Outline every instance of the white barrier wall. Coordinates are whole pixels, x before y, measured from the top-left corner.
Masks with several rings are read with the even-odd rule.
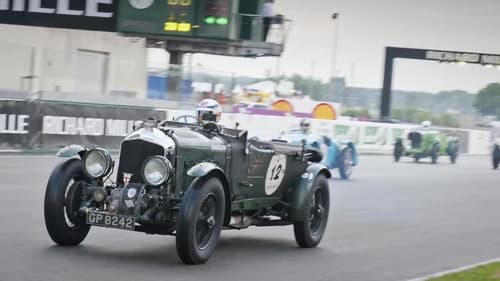
[[[490,154],[491,152],[491,145],[492,137],[490,132],[486,131],[470,130],[469,133],[469,149],[468,153],[470,154],[479,155],[483,155]]]
[[[316,134],[331,136],[337,140],[352,140],[362,152],[387,153],[392,152],[394,141],[396,137],[403,137],[407,135],[409,131],[419,126],[417,125],[397,124],[336,120],[335,121],[311,119],[312,132]],[[278,137],[284,132],[289,130],[298,128],[301,118],[291,117],[271,116],[242,114],[224,113],[221,122],[223,126],[234,128],[236,123],[240,123],[238,128],[248,130],[250,137],[257,136],[266,139],[270,139]],[[490,153],[490,147],[491,135],[489,131],[454,129],[452,130],[443,128],[444,131],[450,132],[460,136],[460,140],[462,147],[461,152],[476,155],[485,155]],[[194,115],[194,111],[178,110],[168,110],[167,114],[169,121],[176,117],[186,115]]]

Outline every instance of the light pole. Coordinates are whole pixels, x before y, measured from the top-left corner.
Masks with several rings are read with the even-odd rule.
[[[332,54],[331,78],[335,77],[336,69],[337,50],[338,48],[338,25],[339,13],[333,13],[331,17],[333,21],[333,35]]]
[[[333,33],[332,54],[332,59],[331,63],[332,63],[331,67],[330,82],[330,92],[333,96],[334,92],[334,79],[336,75],[336,66],[338,42],[338,25],[339,13],[335,12],[331,15],[331,19],[333,20]]]

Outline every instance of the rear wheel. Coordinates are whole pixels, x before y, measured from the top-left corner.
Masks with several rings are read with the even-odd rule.
[[[343,148],[342,153],[339,165],[339,172],[341,179],[345,180],[350,178],[351,175],[353,170],[353,153],[352,148],[348,147],[344,149]]]
[[[450,160],[451,164],[456,164],[456,161],[458,156],[458,152],[456,150],[454,151],[450,154]]]
[[[309,204],[304,215],[305,220],[294,223],[294,233],[297,244],[301,247],[306,248],[314,248],[320,243],[326,229],[329,213],[329,192],[328,181],[325,176],[319,175],[316,179],[310,192],[308,200],[309,200]]]
[[[71,159],[62,163],[54,169],[49,179],[46,190],[44,204],[44,210],[45,224],[48,232],[52,240],[56,243],[63,246],[74,246],[80,244],[86,237],[89,231],[90,227],[79,214],[79,208],[81,197],[81,192],[86,178],[83,173],[80,159]]]
[[[440,150],[439,144],[434,144],[431,151],[431,160],[433,164],[436,164],[437,162],[437,160],[439,156],[439,148]]]
[[[184,196],[183,201],[178,217],[176,231],[176,246],[179,257],[185,264],[201,264],[206,262],[212,255],[215,251],[219,239],[224,217],[225,205],[224,190],[221,182],[216,178],[211,178],[198,185],[190,187]]]
[[[397,142],[394,147],[394,152],[393,154],[395,162],[399,162],[400,159],[403,153],[403,145],[399,142]]]
[[[499,164],[500,160],[500,147],[499,145],[495,145],[493,153],[493,167],[494,169],[498,169]]]

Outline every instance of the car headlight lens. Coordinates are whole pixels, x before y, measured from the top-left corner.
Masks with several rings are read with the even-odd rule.
[[[170,177],[172,172],[172,166],[170,162],[166,157],[160,156],[152,156],[145,161],[143,166],[142,173],[144,181],[149,185],[153,186],[157,186],[162,184],[167,181]]]
[[[108,175],[112,168],[112,162],[111,155],[107,151],[103,149],[98,148],[96,149],[92,149],[87,152],[83,158],[83,170],[86,175],[90,177],[95,179],[104,177],[104,176]]]

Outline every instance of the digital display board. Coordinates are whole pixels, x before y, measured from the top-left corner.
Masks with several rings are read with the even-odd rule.
[[[195,6],[193,0],[123,0],[119,2],[118,13],[118,19],[117,28],[119,32],[131,33],[184,36],[193,36],[193,30],[195,23]]]
[[[231,0],[200,0],[200,11],[198,20],[200,24],[199,36],[201,37],[224,38],[229,36],[229,31],[231,16]]]
[[[145,35],[161,35],[176,36],[198,38],[207,38],[228,39],[231,21],[232,0],[124,0],[119,2],[117,28],[119,32],[140,34]]]

